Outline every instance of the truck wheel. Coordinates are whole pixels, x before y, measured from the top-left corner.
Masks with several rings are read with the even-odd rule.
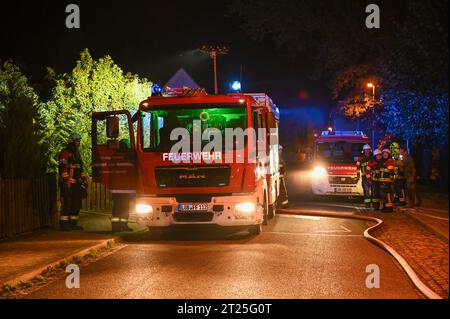
[[[262,225],[260,224],[256,225],[253,225],[248,228],[248,230],[251,235],[255,235],[255,236],[260,234],[262,231]]]

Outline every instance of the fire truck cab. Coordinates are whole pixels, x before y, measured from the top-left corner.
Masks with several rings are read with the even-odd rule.
[[[141,102],[138,111],[133,114],[125,110],[92,113],[92,169],[94,181],[104,184],[112,193],[131,194],[135,197],[135,214],[137,222],[152,228],[186,224],[209,224],[244,227],[254,234],[260,234],[262,225],[275,215],[280,183],[278,145],[279,110],[266,94],[247,94],[207,95],[204,90],[183,89],[164,96],[152,96]],[[229,139],[227,133],[240,131],[248,133],[242,137],[234,136]],[[174,151],[175,143],[183,143],[185,147]],[[265,132],[262,139],[251,132]]]
[[[369,142],[368,138],[362,131],[323,131],[320,135],[315,138],[313,149],[313,167],[311,179],[312,193],[315,195],[335,195],[351,197],[356,196],[363,196],[362,181],[356,165],[357,160],[362,151],[363,146]]]

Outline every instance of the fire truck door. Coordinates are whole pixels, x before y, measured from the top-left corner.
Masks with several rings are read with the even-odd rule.
[[[121,111],[95,112],[92,115],[92,173],[94,182],[98,182],[106,186],[113,193],[135,193],[136,177],[136,171],[135,138],[131,116],[128,111],[122,110]]]

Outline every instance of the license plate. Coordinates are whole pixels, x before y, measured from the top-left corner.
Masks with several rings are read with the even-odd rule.
[[[352,189],[350,188],[335,188],[335,193],[351,193],[352,191]]]
[[[203,212],[208,211],[208,205],[206,204],[178,204],[177,211],[180,212]]]

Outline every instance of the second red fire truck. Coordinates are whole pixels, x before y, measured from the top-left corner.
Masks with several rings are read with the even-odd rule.
[[[362,181],[356,165],[356,161],[361,153],[363,146],[369,142],[369,138],[360,131],[335,131],[329,130],[323,132],[315,138],[313,149],[313,157],[314,165],[311,178],[312,190],[313,194],[318,195],[334,195],[351,197],[356,196],[363,196]]]

